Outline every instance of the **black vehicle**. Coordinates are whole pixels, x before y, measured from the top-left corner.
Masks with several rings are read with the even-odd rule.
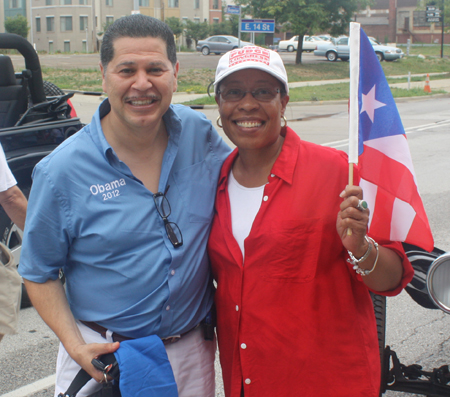
[[[32,181],[31,176],[34,166],[68,137],[77,132],[83,125],[78,118],[71,116],[72,109],[69,100],[74,94],[66,94],[52,83],[43,80],[38,55],[30,43],[19,35],[5,33],[0,33],[0,49],[15,49],[23,55],[26,69],[19,73],[15,73],[10,56],[0,54],[0,142],[5,153],[8,164],[17,181],[19,188],[28,196]],[[20,257],[22,238],[22,232],[9,218],[2,208],[0,211],[0,241],[10,248],[17,262]],[[31,305],[23,287],[22,302],[22,307]]]
[[[412,364],[406,365],[401,362],[401,352],[397,353],[385,345],[386,313],[386,298],[378,295],[372,295],[376,315],[380,349],[381,365],[382,369],[381,390],[380,395],[389,390],[418,394],[430,397],[441,397],[450,396],[450,365],[443,365],[438,368],[424,369],[419,364]],[[415,302],[425,308],[432,310],[440,309],[450,315],[450,254],[436,248],[430,253],[416,246],[404,243],[404,249],[415,271],[413,279],[406,287],[406,291]]]

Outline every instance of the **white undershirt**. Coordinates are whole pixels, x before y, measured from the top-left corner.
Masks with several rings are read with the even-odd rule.
[[[265,185],[253,188],[248,188],[241,185],[235,179],[232,171],[230,171],[228,182],[228,191],[230,203],[232,227],[232,232],[242,252],[243,258],[245,258],[244,240],[248,237],[254,220],[260,208],[264,191]]]

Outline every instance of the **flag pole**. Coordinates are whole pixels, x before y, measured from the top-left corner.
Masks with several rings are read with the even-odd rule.
[[[354,164],[358,164],[358,141],[359,119],[359,110],[358,99],[360,51],[360,24],[355,22],[350,22],[350,33],[349,43],[350,51],[349,57],[350,65],[350,83],[349,106],[349,151],[348,155],[349,161],[349,186],[353,186],[354,174]],[[353,231],[349,228],[347,231],[347,235],[351,235]]]

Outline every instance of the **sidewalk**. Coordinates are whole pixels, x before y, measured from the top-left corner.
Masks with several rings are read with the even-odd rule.
[[[325,80],[311,81],[295,82],[289,83],[289,88],[295,88],[309,86],[313,86],[329,84],[349,83],[349,79],[336,79],[332,80]],[[178,93],[178,92],[173,95],[172,103],[182,103],[207,96],[207,94],[200,94]],[[431,80],[430,82],[431,90],[443,90],[450,94],[450,79],[443,79],[441,80]],[[410,88],[424,88],[425,82],[426,74],[412,74],[411,77],[423,77],[423,81],[410,81]],[[404,83],[389,83],[390,87],[401,88],[408,89],[408,82]],[[401,76],[388,76],[391,78],[408,78],[406,74]],[[430,73],[429,76],[445,74],[447,73]]]
[[[289,88],[295,88],[309,86],[313,86],[329,84],[348,83],[350,79],[336,79],[332,80],[325,80],[313,81],[295,82],[289,83]],[[182,92],[177,92],[173,94],[172,103],[174,104],[178,104],[193,100],[207,96],[207,94],[197,94]],[[450,94],[450,79],[442,79],[440,80],[431,80],[430,82],[431,90],[443,90]],[[97,96],[79,94],[75,94],[76,97],[80,97],[80,102],[94,103],[98,103],[106,97],[105,95]],[[410,88],[423,88],[425,83],[426,74],[412,74],[411,77],[423,77],[423,81],[410,81]],[[409,83],[405,82],[403,83],[389,83],[390,87],[393,87],[407,89]],[[408,78],[405,74],[404,76],[389,76],[392,78]],[[444,74],[446,73],[430,73],[429,76]]]

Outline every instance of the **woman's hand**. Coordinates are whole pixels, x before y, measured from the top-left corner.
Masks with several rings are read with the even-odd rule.
[[[363,198],[363,190],[358,186],[347,186],[340,195],[343,200],[340,206],[340,210],[337,217],[337,231],[345,248],[353,253],[356,258],[362,257],[366,252],[368,248],[368,243],[365,238],[367,233],[370,210],[368,209],[362,210],[358,208],[358,204]]]
[[[351,252],[356,259],[362,258],[367,252],[368,254],[366,258],[357,265],[362,269],[370,271],[370,273],[362,277],[363,282],[370,288],[376,291],[385,291],[392,290],[398,286],[402,277],[403,269],[400,257],[393,251],[381,246],[376,247],[372,245],[372,249],[368,252],[370,242],[365,238],[368,228],[370,209],[357,206],[363,198],[362,189],[358,186],[347,186],[340,195],[343,200],[340,206],[340,210],[337,217],[337,230],[344,246],[347,250]]]

